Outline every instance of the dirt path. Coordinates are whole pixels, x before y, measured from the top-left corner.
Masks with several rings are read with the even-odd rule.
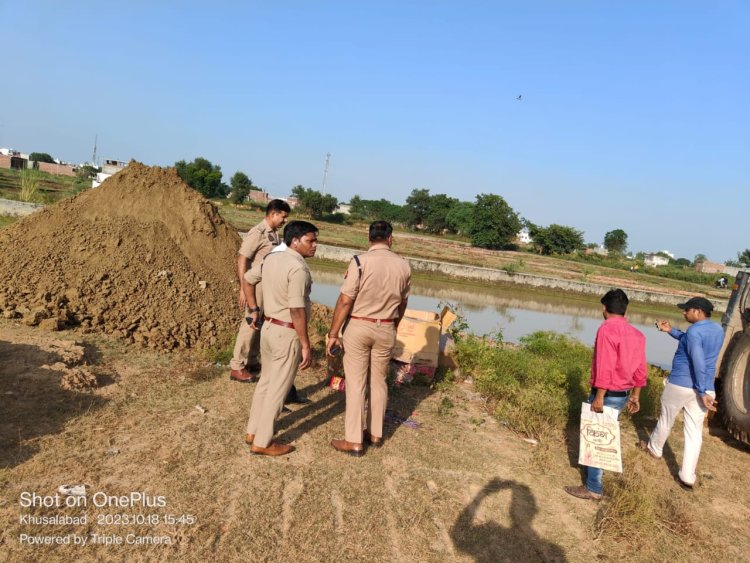
[[[386,428],[385,445],[356,460],[335,452],[327,443],[343,434],[343,396],[324,387],[320,368],[301,373],[296,385],[313,401],[283,416],[278,424],[280,439],[298,446],[293,455],[274,459],[252,456],[241,439],[254,386],[229,382],[224,369],[193,359],[140,351],[109,339],[87,339],[85,348],[98,376],[113,381],[93,393],[61,390],[55,373],[41,367],[60,356],[46,333],[0,321],[0,403],[3,416],[0,433],[0,560],[103,561],[584,561],[607,558],[618,545],[591,539],[596,506],[566,496],[561,485],[578,482],[578,471],[563,459],[540,471],[533,459],[534,448],[485,413],[483,400],[467,385],[459,384],[442,391],[417,386],[396,391],[389,405],[395,415],[418,422],[418,429],[391,421]],[[732,513],[734,525],[723,527],[724,537],[709,539],[730,561],[748,553],[747,454],[709,436],[706,443],[708,485],[690,500],[712,515]],[[167,536],[170,545],[19,546],[19,535],[94,535],[124,538]],[[62,483],[90,483],[88,508],[23,508],[18,505],[23,491],[51,496]],[[166,507],[93,507],[94,492],[120,496],[139,490],[152,497],[163,496]],[[87,525],[28,525],[18,521],[24,515],[85,514],[89,515]],[[160,521],[109,525],[97,518],[152,515]],[[184,514],[195,517],[195,523],[165,521]],[[723,494],[723,485],[737,478],[731,493]],[[656,466],[668,479],[668,466]]]

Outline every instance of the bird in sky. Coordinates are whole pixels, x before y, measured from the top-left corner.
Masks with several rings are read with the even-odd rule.
[[[522,99],[522,95],[518,95],[516,99],[518,101],[522,101],[523,97]]]

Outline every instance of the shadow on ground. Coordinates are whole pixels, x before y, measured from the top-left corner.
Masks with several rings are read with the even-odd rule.
[[[463,510],[450,531],[450,535],[457,549],[471,556],[479,563],[495,563],[503,561],[547,561],[560,562],[568,560],[562,548],[539,537],[532,527],[532,522],[538,510],[535,498],[528,487],[513,481],[496,478],[486,484],[470,503]],[[493,494],[510,489],[511,497],[509,509],[510,525],[504,526],[492,520],[480,523],[474,521],[481,504]]]
[[[58,354],[43,350],[37,346],[0,341],[0,411],[2,415],[0,422],[0,467],[9,468],[24,462],[33,456],[40,449],[35,439],[48,435],[59,433],[68,421],[90,410],[100,408],[107,401],[95,395],[60,389],[60,373],[41,367],[62,361]]]

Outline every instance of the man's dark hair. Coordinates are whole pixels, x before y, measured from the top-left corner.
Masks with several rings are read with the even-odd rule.
[[[286,201],[279,199],[273,199],[267,204],[266,209],[266,216],[270,215],[273,212],[285,212],[289,214],[291,211],[290,205]]]
[[[372,242],[387,240],[392,234],[393,229],[391,223],[381,220],[379,220],[372,223],[369,228],[369,240]]]
[[[284,230],[284,241],[287,246],[291,246],[292,240],[295,238],[300,238],[309,233],[318,233],[318,228],[314,225],[306,221],[301,221],[298,220],[288,223]]]
[[[606,311],[611,314],[620,315],[625,315],[626,313],[629,302],[628,298],[624,291],[620,289],[614,289],[609,291],[602,297],[601,302],[605,307]]]

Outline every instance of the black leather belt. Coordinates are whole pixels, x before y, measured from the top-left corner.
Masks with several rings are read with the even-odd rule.
[[[623,391],[605,390],[605,398],[606,396],[613,397],[624,397],[628,395],[629,394],[629,390]],[[596,394],[597,390],[597,388],[592,388],[592,394]]]

